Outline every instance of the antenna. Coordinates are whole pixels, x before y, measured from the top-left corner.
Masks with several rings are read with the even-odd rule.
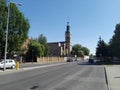
[[[68,15],[67,20],[67,25],[69,25],[70,20]]]
[[[67,22],[71,21],[70,20],[69,15],[67,18]]]

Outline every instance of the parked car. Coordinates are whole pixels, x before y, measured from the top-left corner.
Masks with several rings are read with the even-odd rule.
[[[94,59],[92,59],[90,58],[88,62],[90,63],[94,63]]]
[[[74,59],[71,58],[67,59],[67,62],[73,62],[73,60]]]
[[[5,64],[5,68],[9,68],[14,69],[16,66],[16,64],[14,60],[12,59],[6,59]],[[0,68],[3,69],[4,67],[4,59],[2,59],[0,63]]]

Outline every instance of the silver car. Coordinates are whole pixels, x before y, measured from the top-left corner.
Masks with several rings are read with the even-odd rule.
[[[0,68],[3,69],[4,67],[4,61],[5,63],[5,68],[9,68],[14,69],[16,66],[16,64],[14,60],[12,59],[6,59],[6,60],[5,62],[3,58],[2,61],[0,63]]]

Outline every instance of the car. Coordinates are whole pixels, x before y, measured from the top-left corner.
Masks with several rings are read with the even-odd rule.
[[[94,59],[92,59],[90,58],[88,62],[90,63],[94,63]]]
[[[67,62],[73,62],[73,59],[69,58],[68,60],[67,58]]]
[[[3,69],[4,67],[4,61],[5,63],[5,68],[8,68],[15,69],[16,65],[15,61],[12,59],[6,59],[5,62],[3,58],[0,63],[0,69]]]

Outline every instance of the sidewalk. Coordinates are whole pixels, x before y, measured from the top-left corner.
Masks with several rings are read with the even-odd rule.
[[[3,75],[13,73],[22,71],[31,70],[39,68],[42,68],[54,66],[65,64],[67,63],[63,62],[60,62],[62,63],[53,63],[49,64],[51,63],[41,64],[35,63],[33,64],[29,63],[23,64],[23,66],[26,65],[30,65],[30,64],[35,66],[20,67],[18,70],[14,69],[6,69],[5,71],[1,70],[0,71],[0,75]]]
[[[105,66],[107,77],[109,90],[120,90],[120,65],[113,65],[109,66]]]

